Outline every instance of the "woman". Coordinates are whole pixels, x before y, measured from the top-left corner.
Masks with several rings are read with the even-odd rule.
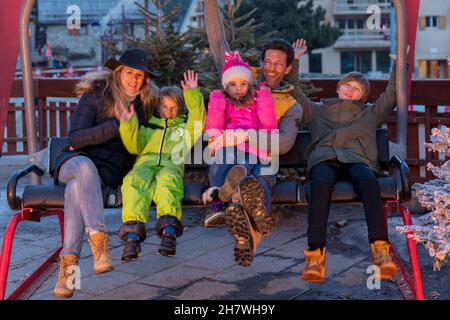
[[[119,60],[109,59],[104,65],[112,71],[87,74],[76,86],[77,95],[81,97],[72,120],[69,136],[70,147],[59,156],[54,174],[55,182],[66,183],[64,208],[65,216],[65,236],[60,258],[60,268],[59,277],[54,290],[54,295],[60,297],[72,297],[74,289],[67,279],[74,271],[79,259],[83,237],[83,232],[87,232],[94,259],[94,271],[98,273],[109,272],[113,267],[109,253],[107,232],[104,221],[102,188],[115,188],[121,184],[123,178],[132,167],[135,157],[130,155],[123,145],[119,134],[118,105],[122,103],[128,107],[133,104],[140,122],[147,121],[151,114],[152,106],[156,97],[156,88],[151,83],[150,78],[159,75],[148,69],[148,60],[144,51],[132,48],[125,51]]]

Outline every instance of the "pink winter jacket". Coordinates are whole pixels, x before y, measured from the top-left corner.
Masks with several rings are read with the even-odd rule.
[[[224,94],[220,91],[216,90],[211,93],[209,102],[205,129],[211,138],[217,138],[224,130],[231,129],[241,129],[246,130],[251,129],[260,130],[264,130],[270,133],[277,128],[276,116],[273,97],[269,90],[260,90],[255,93],[255,103],[250,107],[243,106],[239,108],[233,105],[229,99],[226,99]],[[262,159],[267,160],[271,157],[267,153],[247,143],[236,146],[238,149],[256,155]],[[211,151],[214,153],[221,147],[216,147]]]

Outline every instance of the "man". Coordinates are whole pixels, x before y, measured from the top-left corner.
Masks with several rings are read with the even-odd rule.
[[[237,263],[243,266],[249,266],[253,260],[258,245],[262,238],[271,233],[273,223],[270,216],[271,208],[271,191],[276,182],[276,171],[269,174],[262,174],[261,169],[268,166],[259,163],[252,166],[237,165],[230,170],[224,184],[216,194],[234,194],[225,214],[220,210],[207,216],[204,226],[209,227],[220,225],[225,219],[229,231],[235,240],[235,258]],[[297,40],[293,46],[284,40],[275,38],[264,45],[262,49],[260,68],[252,68],[253,77],[259,85],[264,82],[270,88],[275,104],[276,117],[278,124],[278,135],[274,137],[269,134],[265,137],[258,136],[258,148],[263,147],[272,158],[285,154],[291,149],[296,139],[298,127],[302,117],[302,108],[293,97],[294,93],[294,86],[283,79],[290,74],[289,80],[297,85],[298,77],[298,60],[306,51],[305,41]],[[227,147],[234,146],[255,138],[249,136],[249,132],[236,132],[233,137],[228,135],[223,139],[222,146]],[[272,146],[272,142],[276,142],[277,146]]]

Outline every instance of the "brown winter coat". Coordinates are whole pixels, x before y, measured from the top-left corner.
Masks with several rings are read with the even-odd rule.
[[[303,116],[303,121],[307,122],[311,121],[311,131],[312,141],[306,151],[308,171],[318,163],[328,160],[333,159],[346,163],[364,163],[377,172],[379,168],[377,160],[376,130],[385,121],[396,105],[395,68],[394,64],[386,91],[372,104],[359,101],[344,100],[337,98],[327,99],[317,103],[313,102],[302,93],[300,94],[299,101],[304,111]]]

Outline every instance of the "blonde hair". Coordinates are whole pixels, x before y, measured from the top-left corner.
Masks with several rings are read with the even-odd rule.
[[[175,86],[171,86],[169,87],[164,87],[159,90],[158,99],[158,107],[161,106],[162,102],[162,98],[167,97],[172,98],[170,99],[174,100],[178,107],[178,115],[184,114],[186,111],[186,104],[184,99],[182,90],[179,87]]]
[[[93,88],[102,82],[106,83],[102,93],[102,99],[105,101],[106,113],[109,117],[114,117],[114,106],[116,102],[121,102],[125,105],[127,105],[127,97],[128,97],[122,87],[120,79],[120,73],[124,66],[123,64],[113,71],[109,71],[92,72],[85,75],[76,85],[75,90],[77,97],[81,97],[85,92],[92,92]],[[158,92],[158,88],[151,82],[149,75],[145,72],[144,80],[139,92],[139,95],[142,101],[145,121],[149,120],[152,114],[154,105],[155,105]]]

